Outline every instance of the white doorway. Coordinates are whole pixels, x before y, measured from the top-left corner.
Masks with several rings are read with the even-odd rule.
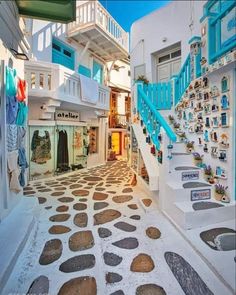
[[[165,52],[163,52],[156,57],[156,81],[159,82],[165,82],[169,81],[172,76],[178,74],[180,70],[181,66],[181,50],[179,47]]]

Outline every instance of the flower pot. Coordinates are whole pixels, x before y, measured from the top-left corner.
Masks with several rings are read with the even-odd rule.
[[[196,165],[198,165],[202,163],[202,159],[200,160],[198,160],[194,159],[195,166]]]
[[[186,152],[191,153],[193,149],[194,148],[190,148],[186,147]]]
[[[220,193],[215,192],[215,198],[217,201],[221,201],[223,194],[218,194]]]
[[[204,179],[209,182],[210,178],[211,180],[211,175],[204,174]]]

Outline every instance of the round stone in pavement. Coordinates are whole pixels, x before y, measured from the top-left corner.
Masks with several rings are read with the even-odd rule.
[[[62,222],[66,221],[70,218],[70,214],[66,214],[66,213],[64,214],[60,214],[54,215],[49,218],[50,221],[55,222]]]
[[[69,207],[70,206],[63,205],[62,206],[58,206],[56,209],[57,212],[64,212],[68,211]]]
[[[67,260],[60,265],[59,270],[63,272],[68,273],[77,271],[81,271],[92,268],[95,266],[95,256],[91,254],[84,254],[86,255],[81,255],[73,257]]]
[[[114,292],[109,295],[125,295],[125,294],[122,290],[118,290]]]
[[[94,192],[93,196],[93,200],[101,201],[107,199],[108,195],[108,194],[98,192]]]
[[[115,219],[119,218],[121,215],[122,214],[118,211],[113,209],[108,209],[94,215],[94,225],[97,225],[106,223],[114,220]]]
[[[165,290],[161,287],[155,284],[144,284],[146,285],[139,286],[136,290],[136,295],[166,295],[166,294]]]
[[[128,193],[133,192],[133,189],[131,188],[126,188],[122,190],[122,193]]]
[[[26,196],[34,195],[36,192],[34,191],[24,191],[23,195],[24,194]]]
[[[83,186],[81,184],[75,183],[77,184],[73,184],[68,187],[71,189],[81,188]]]
[[[58,199],[60,202],[67,203],[75,201],[74,200],[74,198],[70,197],[62,197]]]
[[[87,202],[89,200],[85,198],[82,198],[78,200],[81,202]]]
[[[69,247],[71,251],[79,251],[88,249],[93,247],[94,245],[94,240],[92,232],[89,230],[85,231],[82,231],[74,233],[69,239]]]
[[[132,219],[135,220],[140,220],[141,219],[140,215],[133,215],[129,217]]]
[[[87,196],[89,195],[89,191],[85,190],[81,190],[83,189],[79,190],[76,190],[72,191],[72,194],[75,196],[80,196],[78,197],[82,196],[80,197]]]
[[[52,208],[52,206],[46,206],[45,209],[48,210]]]
[[[90,181],[94,182],[103,180],[102,178],[93,176],[88,176],[90,177],[84,177],[84,180],[89,181]]]
[[[153,261],[151,257],[149,255],[141,253],[133,259],[132,264],[131,262],[130,270],[134,272],[149,272],[153,270],[155,266]]]
[[[57,191],[59,192],[55,192],[51,193],[51,196],[60,196],[64,194],[64,192],[63,192]]]
[[[85,213],[79,213],[75,215],[74,220],[74,224],[78,226],[79,227],[86,227],[88,222],[88,215]]]
[[[133,199],[134,198],[130,195],[117,195],[119,196],[115,196],[111,199],[116,203],[124,203],[129,201]]]
[[[125,249],[134,249],[138,247],[139,243],[137,239],[136,238],[128,237],[113,243],[111,244],[113,245],[120,248]]]
[[[101,187],[96,187],[95,190],[98,191],[104,191],[106,189]]]
[[[149,207],[151,205],[152,201],[151,199],[142,199],[143,204],[147,207]]]
[[[146,234],[149,238],[153,239],[157,239],[160,238],[161,234],[161,233],[158,228],[154,227],[150,227],[146,229]]]
[[[98,233],[100,238],[104,238],[108,237],[112,235],[112,232],[108,229],[104,228],[100,227],[102,228],[98,228]]]
[[[38,197],[39,204],[42,204],[46,202],[48,200],[46,198],[42,197]]]
[[[109,204],[106,202],[95,202],[94,205],[94,210],[99,210],[104,208],[108,206]]]
[[[120,264],[123,258],[113,253],[105,252],[103,255],[105,264],[111,266],[116,266]]]
[[[42,265],[47,265],[59,259],[62,253],[63,245],[62,247],[62,242],[58,239],[53,239],[46,242],[40,257],[39,259],[39,263]]]
[[[97,295],[97,288],[96,281],[94,277],[85,276],[83,277],[74,278],[63,284],[63,285],[60,289],[58,295],[74,295],[78,294],[85,295]]]
[[[108,272],[106,275],[106,282],[109,284],[111,284],[119,282],[123,279],[122,276],[117,273],[112,272]]]
[[[71,231],[71,229],[69,227],[61,225],[56,225],[52,226],[49,230],[49,233],[52,234],[61,234],[66,233]]]
[[[81,211],[87,209],[87,205],[82,203],[77,203],[73,205],[73,209],[78,210],[76,211]]]
[[[132,232],[136,230],[136,226],[134,226],[125,222],[118,222],[114,224],[115,227],[126,232]]]
[[[39,276],[34,280],[28,290],[27,295],[31,295],[32,294],[37,295],[44,294],[48,294],[49,290],[49,279],[45,276]]]
[[[51,189],[47,188],[43,189],[38,189],[39,192],[48,192],[53,191]]]
[[[137,204],[129,204],[128,207],[133,210],[137,210],[138,208]]]

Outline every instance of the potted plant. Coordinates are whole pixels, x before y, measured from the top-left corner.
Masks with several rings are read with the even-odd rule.
[[[198,154],[200,153],[195,152],[194,154],[193,152],[194,161],[196,165],[198,165],[202,163],[203,155]]]
[[[204,175],[206,180],[208,181],[212,178],[213,174],[213,171],[210,165],[209,165],[205,167],[204,170]]]
[[[228,187],[224,187],[224,186],[218,183],[215,186],[215,199],[218,201],[224,201],[224,199],[228,199],[226,197],[226,191]]]
[[[149,80],[143,75],[142,75],[138,76],[138,77],[136,81],[137,82],[142,82],[144,84],[148,85],[149,84]]]
[[[194,141],[189,142],[191,141],[187,142],[186,147],[187,152],[191,153],[191,152],[194,148]]]
[[[175,120],[174,117],[175,116],[169,115],[168,117],[170,124],[173,124]]]

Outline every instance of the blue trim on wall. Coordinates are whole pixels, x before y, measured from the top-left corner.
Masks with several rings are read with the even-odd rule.
[[[193,36],[188,42],[188,44],[190,44],[197,41],[201,41],[201,37],[199,36]]]
[[[79,65],[78,72],[78,73],[87,77],[91,78],[91,69],[86,67],[82,65]]]

